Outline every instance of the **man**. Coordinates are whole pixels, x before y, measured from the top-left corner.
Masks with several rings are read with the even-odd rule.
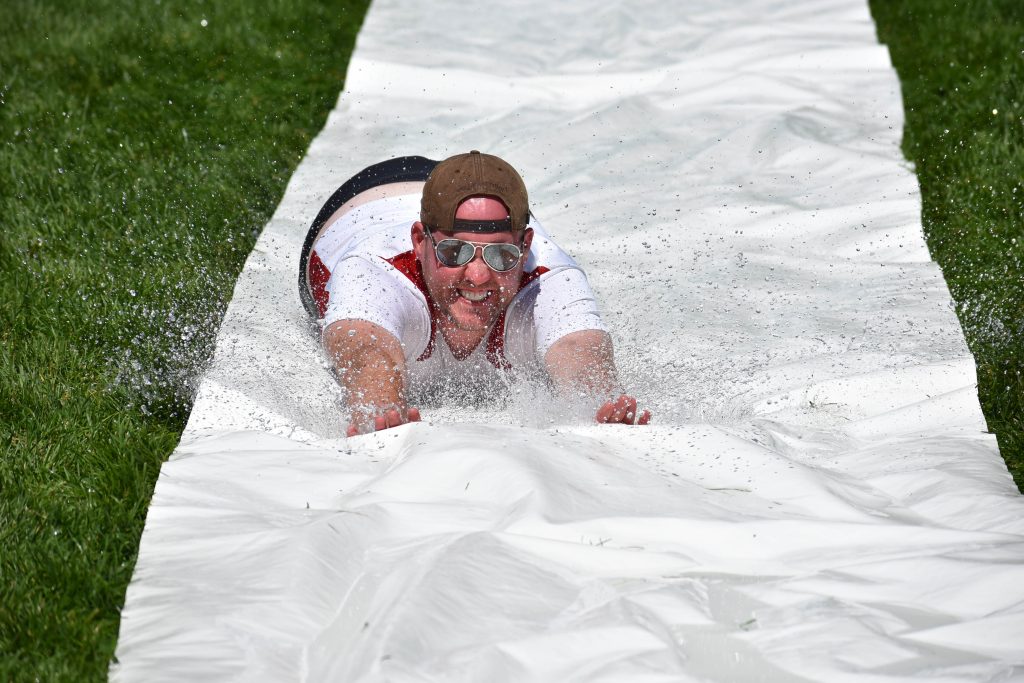
[[[323,325],[322,343],[344,389],[352,415],[348,435],[389,428],[420,419],[419,409],[408,404],[411,391],[433,385],[488,384],[501,372],[543,376],[563,396],[583,394],[597,399],[596,421],[604,423],[646,424],[651,417],[647,410],[638,416],[636,400],[618,390],[612,343],[584,274],[572,258],[553,243],[529,211],[527,190],[517,171],[500,158],[474,151],[437,162],[417,156],[394,159],[366,168],[339,188],[324,206],[307,235],[300,265],[300,292],[309,313]]]

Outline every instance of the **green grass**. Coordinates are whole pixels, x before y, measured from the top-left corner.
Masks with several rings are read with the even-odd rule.
[[[989,428],[997,437],[1001,452],[1019,488],[1024,486],[1024,217],[1024,3],[1019,0],[872,0],[871,7],[881,40],[888,45],[902,84],[907,120],[903,149],[906,156],[916,164],[922,195],[924,228],[933,258],[940,265],[951,290],[967,340],[977,362],[979,395]]]
[[[116,642],[120,610],[159,465],[175,447],[189,410],[196,378],[209,357],[216,329],[246,255],[281,196],[292,171],[335,102],[367,0],[319,3],[284,0],[199,2],[192,0],[7,0],[0,37],[0,592],[0,680],[103,680]]]
[[[317,4],[306,1],[65,0],[62,4],[7,0],[0,37],[0,595],[0,680],[102,680],[116,641],[119,614],[158,467],[176,444],[236,275],[298,160],[334,103],[366,1]],[[979,368],[979,387],[986,416],[1019,483],[1024,478],[1022,249],[1023,11],[1019,0],[956,3],[925,0],[875,0],[871,7],[903,81],[908,117],[905,152],[919,167],[928,240],[947,277]]]

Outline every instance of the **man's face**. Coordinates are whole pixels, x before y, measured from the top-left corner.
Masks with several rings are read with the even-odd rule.
[[[426,287],[439,311],[453,327],[466,331],[485,332],[496,322],[517,293],[523,272],[525,254],[516,266],[505,272],[497,272],[484,262],[481,249],[477,248],[472,260],[464,266],[448,267],[439,263],[434,252],[434,245],[421,223],[416,223],[413,232],[414,247],[421,265]],[[433,236],[435,241],[451,238],[484,244],[500,242],[519,245],[523,239],[523,233],[435,232]],[[528,250],[533,231],[527,230],[523,250]]]
[[[421,266],[427,290],[444,319],[440,322],[466,332],[486,332],[498,319],[517,293],[533,231],[528,229],[524,233],[434,232],[432,241],[422,223],[416,222],[413,227],[412,234],[414,249]],[[505,272],[497,272],[484,262],[481,248],[477,248],[471,261],[462,266],[452,267],[444,266],[437,260],[434,249],[434,241],[451,238],[484,244],[503,242],[522,246],[524,254],[515,267]],[[507,210],[502,203],[494,199],[478,197],[465,200],[456,213],[457,218],[471,220],[499,220],[507,217]]]

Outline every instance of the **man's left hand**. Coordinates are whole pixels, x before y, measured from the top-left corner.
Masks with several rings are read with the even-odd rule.
[[[638,410],[637,401],[633,396],[621,395],[616,399],[604,403],[598,410],[596,414],[596,422],[601,423],[617,423],[633,425],[645,425],[649,423],[651,416],[650,412],[645,410],[638,416]]]

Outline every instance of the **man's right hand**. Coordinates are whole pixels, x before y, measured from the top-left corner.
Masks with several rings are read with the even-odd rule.
[[[628,395],[620,395],[617,399],[605,402],[598,410],[594,420],[599,423],[616,423],[632,425],[645,425],[650,422],[651,414],[647,409],[638,414],[637,400],[633,397]]]
[[[421,420],[420,411],[414,407],[401,411],[395,407],[380,413],[365,412],[365,419],[354,419],[349,425],[347,431],[348,437],[399,426],[411,422],[417,422]]]
[[[352,436],[374,432],[412,422],[419,422],[420,410],[406,407],[405,396],[405,358],[401,346],[392,334],[380,326],[364,320],[338,320],[325,328],[323,338],[324,348],[336,371],[346,394],[346,401],[352,414],[346,434]]]

